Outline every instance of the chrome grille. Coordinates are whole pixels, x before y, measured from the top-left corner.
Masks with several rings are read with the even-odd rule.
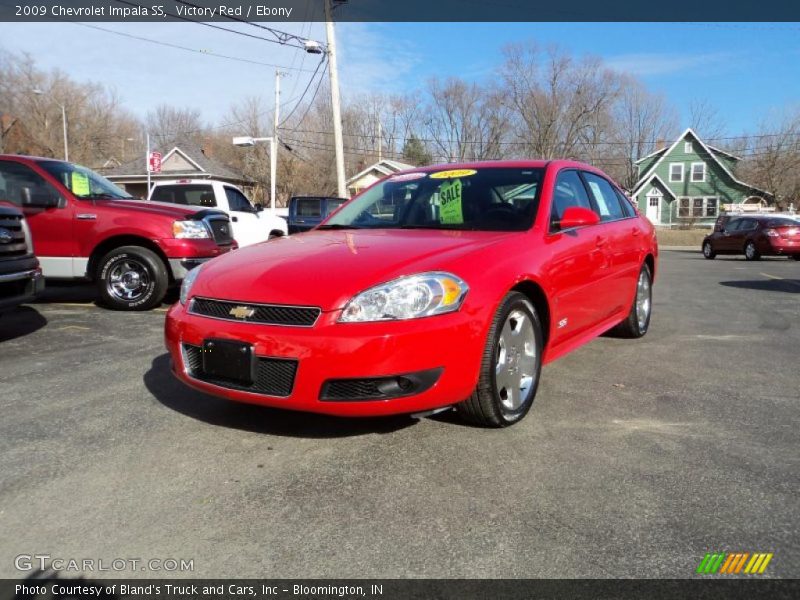
[[[14,214],[10,214],[0,213],[0,229],[2,229],[2,238],[0,238],[0,259],[17,257],[28,254],[28,250],[22,223],[22,216]]]
[[[233,239],[232,227],[228,218],[223,216],[215,216],[211,217],[207,217],[204,219],[208,225],[215,241],[219,245],[228,245],[232,243]]]
[[[182,346],[184,363],[189,376],[196,379],[224,388],[280,397],[288,397],[292,391],[298,364],[298,360],[263,357],[257,356],[256,379],[252,385],[239,384],[226,380],[217,379],[207,376],[203,371],[201,346],[183,343]]]
[[[322,311],[316,307],[301,307],[281,305],[260,304],[215,300],[203,298],[194,298],[191,303],[189,312],[197,315],[232,321],[286,326],[309,327],[313,326]],[[230,313],[238,308],[252,309],[252,315],[238,318]]]

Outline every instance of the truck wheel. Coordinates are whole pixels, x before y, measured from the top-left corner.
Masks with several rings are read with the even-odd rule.
[[[116,310],[148,310],[160,304],[168,287],[168,276],[166,268],[161,258],[149,249],[137,246],[126,246],[112,249],[99,261],[95,278],[103,303],[110,308]]]
[[[469,398],[456,406],[458,413],[467,421],[487,427],[506,427],[521,420],[531,407],[539,384],[543,345],[543,339],[541,323],[535,308],[523,293],[513,292],[506,296],[497,311],[490,327],[483,356],[478,386]]]

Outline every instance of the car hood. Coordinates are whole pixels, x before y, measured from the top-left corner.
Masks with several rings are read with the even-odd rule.
[[[196,213],[207,210],[201,207],[184,206],[167,203],[149,201],[134,199],[100,199],[96,201],[106,208],[117,209],[128,211],[134,211],[140,214],[144,213],[156,215],[162,215],[177,220],[189,219]],[[214,211],[223,214],[222,211]]]
[[[356,230],[316,231],[275,239],[227,254],[205,264],[192,289],[192,295],[227,300],[322,307],[323,311],[341,309],[352,296],[373,286],[406,275],[435,270],[447,270],[461,257],[496,243],[514,234],[507,232],[445,231],[435,230]]]

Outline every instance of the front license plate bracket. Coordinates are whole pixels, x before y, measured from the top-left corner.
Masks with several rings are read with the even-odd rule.
[[[203,343],[203,371],[207,377],[226,380],[251,386],[255,380],[256,360],[252,345],[234,341],[221,339],[206,339]]]

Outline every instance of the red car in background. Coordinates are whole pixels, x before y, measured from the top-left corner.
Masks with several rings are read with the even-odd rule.
[[[744,255],[748,261],[758,260],[762,256],[786,256],[800,261],[800,219],[789,217],[752,215],[737,217],[722,216],[718,220],[713,233],[705,237],[702,243],[702,252],[706,259],[713,259],[719,254],[729,254]]]
[[[213,260],[190,272],[184,281],[180,299],[168,312],[165,334],[176,376],[196,389],[228,399],[291,409],[350,416],[421,413],[453,406],[469,421],[496,428],[516,423],[530,410],[539,382],[541,367],[614,327],[621,336],[638,338],[648,331],[651,313],[651,287],[656,270],[657,248],[653,226],[638,213],[615,184],[600,171],[585,164],[563,161],[515,161],[433,166],[394,174],[355,197],[316,229],[249,248]]]

